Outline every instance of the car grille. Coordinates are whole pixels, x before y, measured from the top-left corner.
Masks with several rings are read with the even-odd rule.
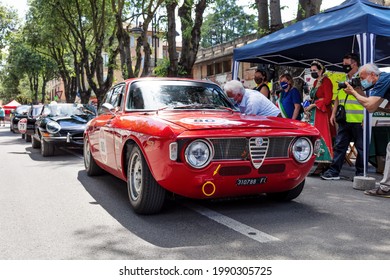
[[[288,151],[290,144],[294,137],[255,137],[251,138],[239,138],[217,139],[208,139],[214,145],[214,156],[213,160],[251,160],[254,167],[258,169],[266,158],[286,158],[290,155]]]
[[[73,133],[75,134],[71,134],[71,139],[72,137],[73,142],[81,145],[83,144],[83,133]]]

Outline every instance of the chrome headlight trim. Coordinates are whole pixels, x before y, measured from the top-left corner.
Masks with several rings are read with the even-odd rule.
[[[304,163],[310,160],[310,159],[313,154],[313,146],[311,141],[306,137],[300,137],[295,140],[292,146],[292,147],[291,151],[295,160],[300,163]]]
[[[195,140],[189,144],[185,150],[185,154],[184,152],[186,162],[192,167],[198,169],[200,169],[206,167],[210,162],[213,157],[213,149],[212,144],[205,140]]]
[[[61,129],[60,123],[59,125],[57,122],[53,121],[49,121],[46,125],[46,129],[49,133],[54,134],[58,133]]]

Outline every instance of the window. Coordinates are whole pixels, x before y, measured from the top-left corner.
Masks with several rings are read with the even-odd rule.
[[[226,72],[230,72],[232,69],[231,64],[231,60],[227,60],[223,62],[223,71]]]
[[[207,65],[207,76],[211,76],[214,75],[214,65],[210,64],[212,65]]]
[[[122,98],[123,94],[123,90],[124,86],[123,84],[120,85],[115,87],[112,92],[111,102],[110,103],[115,107],[121,107]]]

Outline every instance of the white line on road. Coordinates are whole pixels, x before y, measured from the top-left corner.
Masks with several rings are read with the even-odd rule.
[[[258,242],[263,243],[274,241],[280,241],[279,239],[249,226],[216,212],[204,207],[198,205],[188,204],[186,202],[185,206],[212,220],[229,228],[250,238]]]

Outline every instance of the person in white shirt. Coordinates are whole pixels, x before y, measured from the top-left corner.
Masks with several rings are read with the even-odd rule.
[[[273,116],[281,116],[280,111],[269,99],[262,94],[255,90],[247,89],[243,87],[242,83],[236,80],[232,80],[225,83],[224,90],[228,97],[232,99],[239,108],[241,113],[247,115]]]

